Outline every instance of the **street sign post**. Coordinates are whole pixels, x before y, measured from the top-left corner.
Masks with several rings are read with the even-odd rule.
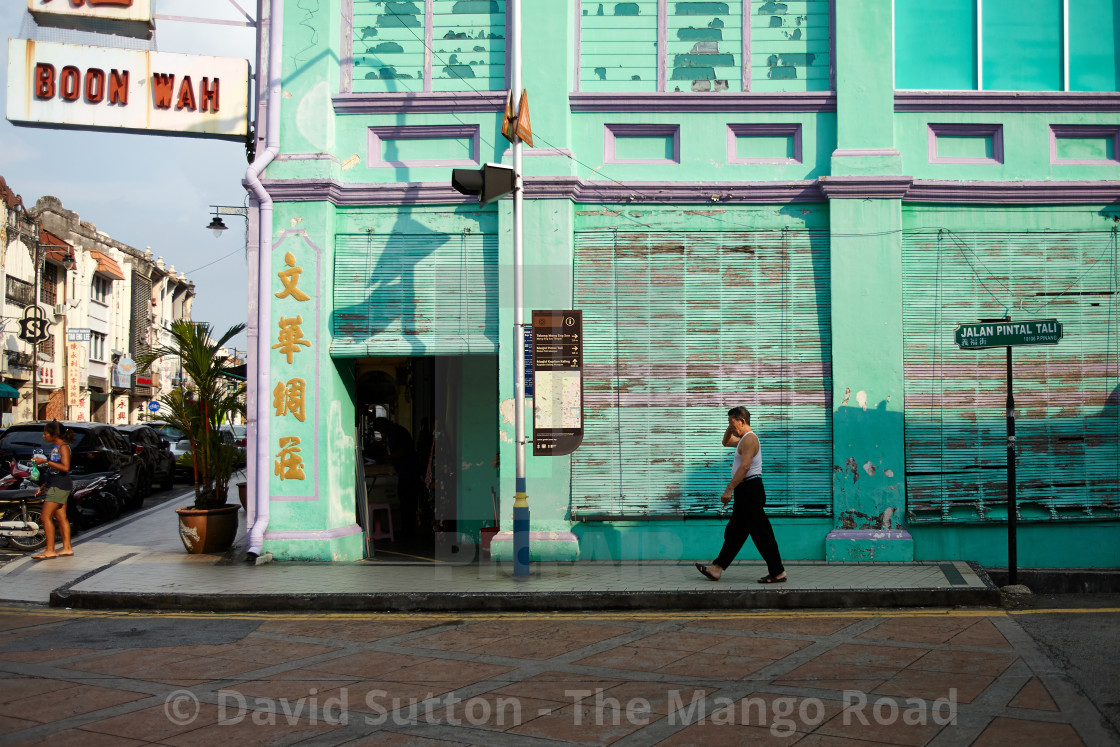
[[[1056,319],[1013,321],[1007,317],[1001,319],[984,320],[974,323],[959,323],[954,334],[956,345],[963,350],[977,350],[1004,347],[1006,352],[1006,447],[1008,507],[1008,584],[1017,584],[1017,517],[1015,407],[1013,391],[1013,362],[1012,348],[1018,346],[1057,344],[1063,337],[1063,326]]]
[[[150,401],[148,404],[148,410],[153,413],[159,412],[161,408],[160,402],[156,401]]]
[[[955,343],[962,349],[976,349],[1046,344],[1055,344],[1063,338],[1063,325],[1053,318],[1045,320],[984,322],[959,324],[955,331]]]

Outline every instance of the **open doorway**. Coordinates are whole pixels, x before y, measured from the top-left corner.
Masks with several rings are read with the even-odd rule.
[[[469,554],[477,555],[482,527],[495,524],[494,507],[498,482],[497,356],[418,356],[357,359],[355,363],[355,404],[368,508],[364,527],[373,558],[397,562],[432,562],[453,547],[459,561]]]

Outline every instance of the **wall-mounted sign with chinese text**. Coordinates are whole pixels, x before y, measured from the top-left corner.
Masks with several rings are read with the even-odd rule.
[[[139,132],[241,140],[248,132],[249,86],[249,62],[245,60],[10,39],[8,60],[7,119],[17,125],[48,127],[56,125],[69,128]]]
[[[151,39],[153,27],[152,0],[28,0],[28,9],[38,25],[98,33],[106,33],[145,39]]]
[[[533,451],[534,456],[558,456],[573,453],[583,440],[582,315],[580,311],[541,311],[533,310],[532,314],[534,398]]]

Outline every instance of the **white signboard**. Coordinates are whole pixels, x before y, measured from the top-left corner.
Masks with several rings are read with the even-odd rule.
[[[146,39],[151,37],[153,24],[151,0],[28,0],[28,8],[38,25],[131,36]]]
[[[147,132],[241,140],[248,133],[249,87],[249,64],[247,60],[108,48],[13,39],[9,41],[7,118],[15,124],[38,126],[60,125],[71,128]]]

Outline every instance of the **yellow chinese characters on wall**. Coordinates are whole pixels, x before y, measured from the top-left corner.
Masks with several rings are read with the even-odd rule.
[[[301,423],[306,421],[307,402],[306,381],[302,378],[293,378],[277,383],[273,391],[273,405],[276,418],[292,417]],[[303,321],[302,315],[288,316],[280,315],[277,342],[271,348],[280,351],[290,366],[293,362],[295,354],[311,350],[311,342],[306,338],[302,329]],[[285,435],[279,439],[280,451],[275,455],[274,474],[281,480],[305,480],[305,472],[299,437]],[[310,296],[301,290],[298,285],[303,269],[297,265],[294,255],[290,252],[285,254],[285,268],[276,273],[283,287],[273,295],[278,299],[303,303],[310,300]]]

